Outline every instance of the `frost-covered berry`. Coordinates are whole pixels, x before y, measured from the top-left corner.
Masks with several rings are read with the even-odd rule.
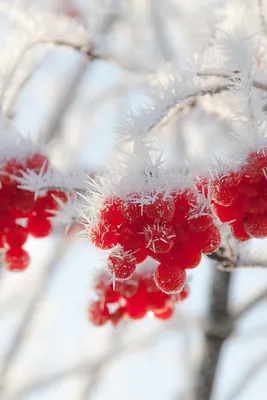
[[[91,230],[89,235],[92,243],[97,247],[98,247],[104,250],[110,249],[116,245],[117,245],[118,241],[118,232],[116,228],[103,222],[101,222],[93,228]]]
[[[245,230],[244,226],[243,221],[237,221],[231,224],[230,225],[232,234],[234,237],[236,239],[240,241],[246,241],[250,239],[251,238]]]
[[[169,195],[163,193],[159,193],[159,194],[152,196],[151,202],[148,204],[144,205],[144,211],[146,216],[155,222],[166,222],[171,221],[173,217],[175,212],[175,205],[173,197]]]
[[[40,217],[37,215],[31,215],[28,219],[27,229],[29,234],[36,238],[43,238],[48,236],[52,231],[52,225],[50,221],[45,217]]]
[[[107,306],[100,301],[95,301],[90,304],[88,311],[88,315],[89,321],[93,324],[97,326],[101,326],[105,324],[109,319],[110,318],[110,314],[108,309]]]
[[[122,200],[116,197],[111,197],[107,199],[106,199],[103,206],[100,211],[100,220],[111,226],[118,226],[125,222],[125,219],[123,215],[123,209],[122,211],[123,204]]]
[[[153,253],[166,253],[170,251],[174,244],[174,240],[176,236],[175,232],[171,226],[164,224],[158,224],[147,226],[144,230],[144,234],[146,246],[152,255],[153,257]]]
[[[126,313],[126,311],[125,307],[120,306],[119,308],[112,313],[110,315],[110,319],[111,323],[113,326],[117,326],[121,320],[122,320]]]
[[[178,292],[182,290],[186,283],[186,274],[185,270],[179,269],[176,265],[170,264],[159,264],[156,268],[154,272],[154,278],[155,282],[159,289],[165,293],[169,294],[173,294]]]
[[[263,238],[267,236],[267,215],[248,215],[244,220],[244,228],[247,234],[251,237],[259,238]]]
[[[15,227],[4,235],[4,241],[7,246],[12,247],[22,247],[25,243],[27,239],[28,235],[28,230],[20,225],[16,225]]]
[[[109,256],[108,261],[108,267],[110,271],[114,275],[115,279],[121,280],[128,279],[133,275],[136,269],[136,259],[131,252],[127,251],[123,251],[125,250],[120,246],[113,250]]]
[[[211,182],[211,191],[213,200],[217,203],[226,206],[230,205],[234,199],[237,191],[237,185],[240,181],[241,179],[241,175],[237,172],[233,172],[233,171],[219,177]]]
[[[125,306],[128,317],[135,320],[140,319],[141,319],[145,316],[147,311],[147,307],[146,292],[144,287],[141,282],[140,284],[137,291],[134,296],[131,297],[126,300],[126,304]]]
[[[170,306],[168,306],[168,307],[159,311],[155,311],[153,312],[155,317],[156,318],[160,320],[169,320],[173,315],[175,310],[174,307]]]
[[[11,247],[10,249],[5,252],[3,259],[5,265],[8,270],[16,272],[17,271],[23,271],[29,266],[30,262],[30,257],[27,251],[25,250],[21,247]]]

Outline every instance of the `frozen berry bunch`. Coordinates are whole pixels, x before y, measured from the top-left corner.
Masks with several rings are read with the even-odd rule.
[[[267,237],[267,182],[266,178],[267,158],[267,149],[263,149],[259,151],[253,151],[249,153],[246,159],[241,167],[233,171],[227,171],[219,176],[211,182],[211,194],[215,212],[221,221],[229,223],[233,235],[237,240],[244,241],[254,238],[262,238]]]
[[[11,271],[21,271],[27,268],[30,262],[30,258],[28,253],[23,247],[26,242],[29,235],[39,239],[47,236],[51,233],[52,227],[50,219],[54,214],[52,213],[60,208],[58,198],[63,202],[67,201],[67,197],[65,193],[59,190],[54,191],[50,190],[46,191],[36,199],[33,192],[25,190],[19,188],[19,180],[17,179],[22,177],[23,171],[32,170],[37,173],[48,168],[48,161],[47,157],[39,153],[35,153],[21,158],[13,158],[2,161],[0,172],[0,181],[1,185],[0,192],[0,247],[2,251],[2,259],[6,268]]]
[[[181,302],[187,298],[188,294],[188,286],[185,286],[180,293],[173,295],[166,294],[159,290],[154,280],[152,271],[148,271],[140,274],[135,274],[134,277],[124,281],[118,281],[114,286],[110,281],[110,276],[106,273],[102,273],[96,277],[94,289],[98,299],[90,303],[88,310],[88,317],[90,322],[97,326],[101,326],[105,324],[109,321],[115,326],[122,320],[126,318],[133,320],[138,320],[143,318],[148,314],[160,320],[168,320],[173,316],[175,309],[175,304]]]
[[[106,198],[100,208],[98,221],[89,231],[91,241],[96,246],[105,250],[110,250],[108,261],[108,268],[115,280],[124,280],[132,277],[139,263],[143,262],[148,256],[157,261],[154,271],[154,280],[159,289],[165,293],[172,294],[182,290],[186,281],[186,269],[196,268],[200,263],[202,254],[208,254],[213,252],[219,247],[221,239],[220,232],[214,221],[211,209],[206,201],[192,188],[188,187],[180,190],[141,192],[133,192],[120,197],[116,196]]]

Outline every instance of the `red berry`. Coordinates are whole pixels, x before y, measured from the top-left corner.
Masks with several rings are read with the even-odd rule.
[[[172,227],[164,224],[160,225],[159,224],[155,225],[147,226],[144,230],[144,234],[145,238],[146,246],[152,257],[154,253],[166,253],[170,251],[174,244],[174,240],[176,236],[174,231]]]
[[[147,309],[153,311],[159,311],[165,308],[167,303],[168,302],[170,298],[167,294],[162,292],[157,289],[158,290],[147,294]]]
[[[169,320],[173,315],[175,310],[172,306],[168,306],[168,307],[162,310],[158,311],[154,311],[154,314],[155,318],[162,320]]]
[[[196,204],[196,197],[190,190],[186,190],[183,192],[174,192],[173,195],[175,207],[175,211],[174,218],[173,217],[174,222],[178,224],[182,223],[183,224],[185,220],[186,220],[191,208],[191,205]]]
[[[110,316],[109,311],[106,305],[101,303],[100,301],[95,301],[91,303],[89,307],[88,312],[89,321],[93,324],[97,326],[101,326],[103,325],[109,320]]]
[[[191,240],[193,246],[199,249],[202,253],[207,254],[209,254],[215,251],[219,248],[221,241],[221,236],[219,228],[215,225],[210,226],[208,229],[201,233],[192,233],[192,234],[189,239],[189,243]]]
[[[246,241],[250,239],[250,237],[246,232],[244,228],[243,221],[238,221],[231,224],[230,225],[232,233],[235,238],[236,239],[240,241]]]
[[[147,311],[147,307],[146,292],[144,286],[140,284],[137,291],[134,296],[130,297],[132,298],[127,299],[125,309],[126,307],[127,315],[132,319],[141,319],[145,316]]]
[[[24,212],[22,213],[26,213],[33,209],[35,204],[34,193],[26,190],[24,190],[17,188],[15,192],[14,193],[12,205],[18,210]],[[1,197],[1,192],[0,195]]]
[[[26,168],[32,170],[33,170],[38,173],[40,172],[43,167],[43,171],[46,172],[48,168],[49,162],[48,157],[39,153],[35,153],[29,157],[26,163]]]
[[[117,239],[119,244],[124,247],[125,250],[129,250],[130,251],[135,252],[142,248],[143,246],[143,239],[142,235],[136,232],[134,227],[130,225],[123,224],[119,229],[118,232],[118,237]]]
[[[106,199],[102,208],[100,212],[100,219],[109,225],[113,226],[117,226],[121,225],[125,221],[124,217],[122,213],[122,205],[123,203],[121,199],[114,197],[115,198],[110,198]]]
[[[6,211],[7,212],[3,212],[3,210],[0,214],[0,234],[5,234],[11,230],[13,230],[15,227],[16,226],[15,221],[15,217],[10,213]]]
[[[3,259],[7,269],[10,271],[22,271],[26,269],[29,266],[30,262],[30,257],[27,251],[20,247],[11,247],[10,249],[5,252]]]
[[[259,238],[263,238],[267,236],[267,215],[248,215],[244,220],[244,228],[247,234],[251,237]]]
[[[244,207],[246,212],[250,214],[255,214],[255,215],[259,214],[263,214],[267,209],[267,201],[262,197],[257,197],[255,198],[248,198],[245,200]]]
[[[136,269],[136,260],[132,253],[130,252],[125,252],[123,248],[121,247],[117,247],[119,248],[115,248],[109,256],[108,261],[108,266],[109,270],[113,273],[114,277],[119,280],[129,279],[134,273]]]
[[[48,236],[52,231],[52,225],[50,221],[46,218],[44,217],[40,217],[37,215],[32,215],[28,218],[28,222],[27,229],[29,234],[36,238],[43,238]]]
[[[241,175],[239,173],[235,172],[230,172],[226,175],[224,175],[214,180],[211,184],[211,190],[212,196],[215,202],[222,205],[227,206],[231,204],[235,197],[237,193],[237,186],[239,183],[241,179]]]
[[[123,297],[127,299],[131,298],[132,297],[136,294],[139,287],[139,281],[136,275],[134,275],[134,276],[127,280],[123,281],[116,281],[115,284],[115,290]]]
[[[126,311],[125,307],[119,307],[117,310],[110,315],[110,320],[113,326],[117,326],[118,324],[122,319],[126,313]]]
[[[151,219],[155,222],[167,222],[171,220],[173,218],[175,210],[175,205],[173,197],[169,195],[163,193],[159,193],[159,194],[153,196],[149,204],[144,205],[144,209],[145,213],[146,216]]]
[[[171,264],[159,264],[156,268],[154,272],[154,278],[155,282],[159,289],[165,293],[169,294],[173,294],[182,290],[185,285],[186,281],[186,272],[183,270],[176,267],[178,266]]]
[[[91,241],[95,246],[105,250],[110,249],[116,245],[117,245],[118,241],[118,234],[117,229],[109,225],[104,222],[100,222],[98,225],[91,229],[90,234],[90,239]]]
[[[190,286],[186,285],[185,286],[179,294],[181,301],[185,300],[189,295],[189,287]]]
[[[213,217],[211,213],[207,211],[207,215],[200,215],[194,218],[189,219],[188,222],[188,229],[192,231],[199,232],[203,231],[209,228],[213,223]]]
[[[14,229],[11,230],[4,235],[4,242],[10,247],[22,247],[25,243],[27,239],[28,235],[28,230],[20,225],[16,225]]]
[[[213,204],[214,210],[221,222],[226,222],[238,220],[242,220],[243,219],[245,215],[245,211],[243,201],[244,200],[239,197],[233,201],[231,205],[227,206],[220,205],[215,203]]]
[[[243,176],[243,181],[248,183],[251,184],[258,183],[261,179],[263,175],[263,169],[267,167],[267,158],[265,154],[265,149],[259,152],[255,151],[254,151],[249,154],[247,158],[247,163],[241,168],[242,178]]]
[[[138,250],[134,251],[133,254],[136,259],[136,261],[138,264],[144,262],[148,255],[147,250],[145,246],[141,246]]]

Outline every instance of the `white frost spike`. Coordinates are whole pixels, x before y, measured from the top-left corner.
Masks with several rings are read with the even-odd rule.
[[[17,181],[19,183],[18,187],[25,190],[38,193],[43,190],[53,189],[64,190],[68,191],[71,190],[78,190],[82,191],[86,189],[85,180],[86,176],[85,172],[78,171],[67,174],[65,174],[54,167],[50,165],[46,172],[43,167],[39,173],[38,173],[33,170],[27,169],[26,171],[22,171],[22,177],[14,177]]]
[[[72,224],[78,220],[78,216],[77,207],[78,199],[76,194],[72,193],[66,193],[67,197],[67,202],[63,202],[60,198],[53,194],[52,196],[59,206],[59,210],[47,210],[54,216],[48,217],[53,221],[55,221],[64,224],[66,224],[66,228],[65,231],[68,232]]]

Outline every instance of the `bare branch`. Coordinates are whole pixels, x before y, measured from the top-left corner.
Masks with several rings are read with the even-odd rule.
[[[229,292],[232,274],[230,273],[223,272],[216,268],[213,275],[212,288],[210,298],[210,303],[208,315],[208,327],[205,333],[204,353],[200,367],[194,392],[193,398],[197,400],[210,400],[212,397],[213,390],[216,374],[222,347],[224,342],[229,336],[233,329],[233,325],[229,309],[228,301],[229,297]],[[217,263],[224,263],[227,259],[230,266],[235,262],[232,257],[232,250],[228,242],[216,252]]]

